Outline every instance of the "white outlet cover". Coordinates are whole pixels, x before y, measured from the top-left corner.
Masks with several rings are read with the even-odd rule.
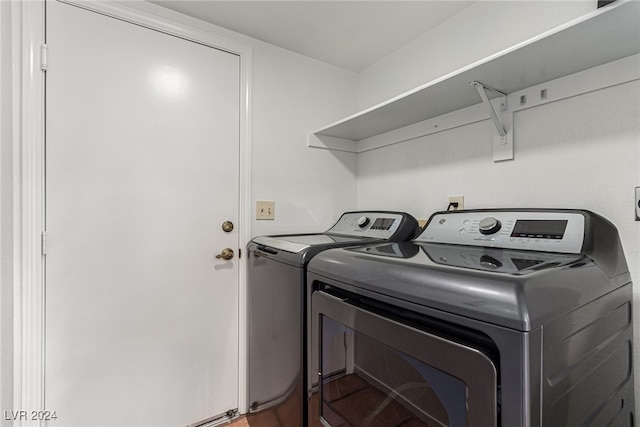
[[[463,210],[464,208],[464,196],[449,196],[449,203],[458,203],[458,206],[451,210]]]

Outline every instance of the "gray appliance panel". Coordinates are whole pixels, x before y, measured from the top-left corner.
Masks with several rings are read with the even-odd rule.
[[[370,248],[331,249],[321,253],[310,262],[307,271],[380,294],[522,331],[530,331],[565,312],[601,296],[631,281],[628,272],[611,280],[598,265],[584,255],[551,254],[520,251],[491,250],[462,246],[407,243],[388,245],[377,245]],[[375,254],[381,252],[395,252],[394,256]],[[502,267],[494,268],[490,263],[502,263]],[[392,245],[393,251],[383,249]]]
[[[455,223],[470,216],[502,218],[503,210],[483,210],[478,211],[440,212],[433,215],[423,233],[411,243],[383,244],[365,248],[335,249],[323,252],[309,264],[308,270],[374,292],[522,331],[529,331],[569,310],[574,309],[629,282],[630,277],[616,228],[602,217],[587,211],[568,211],[546,210],[527,211],[509,210],[508,215],[526,219],[547,217],[556,220],[560,217],[581,225],[583,237],[579,253],[556,253],[552,252],[425,242],[423,236],[432,226]],[[450,240],[457,242],[459,231],[454,227],[449,227]],[[449,239],[443,234],[438,238],[444,241]]]
[[[303,315],[303,307],[301,303],[303,296],[303,289],[299,284],[303,274],[303,269],[293,267],[287,264],[272,261],[264,257],[255,256],[250,253],[248,258],[250,279],[252,284],[248,297],[248,367],[249,396],[250,411],[254,412],[279,405],[288,400],[292,394],[300,394],[303,386],[302,371],[302,325],[299,320]],[[288,404],[288,412],[292,422],[299,422],[303,417],[301,406]]]
[[[634,411],[633,360],[632,284],[627,284],[530,332],[522,332],[435,309],[410,301],[399,300],[310,272],[308,281],[321,289],[329,287],[347,291],[400,309],[405,313],[416,313],[484,333],[495,343],[501,356],[499,365],[501,396],[500,420],[503,426],[524,427],[543,427],[559,425],[584,425],[585,420],[592,419],[591,425],[603,425],[630,426]],[[313,330],[317,329],[317,318],[315,318]]]

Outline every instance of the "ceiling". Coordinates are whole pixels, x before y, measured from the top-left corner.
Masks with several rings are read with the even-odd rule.
[[[167,0],[151,0],[151,2],[173,10],[324,62],[357,72],[362,70],[448,19],[471,5],[473,1],[432,0],[414,1],[373,1],[363,0],[341,1],[326,0],[322,1],[270,1]]]

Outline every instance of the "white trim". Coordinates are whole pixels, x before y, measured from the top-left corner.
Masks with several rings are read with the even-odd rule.
[[[20,79],[14,105],[16,121],[15,149],[17,154],[16,167],[14,172],[15,240],[14,312],[15,317],[14,332],[14,405],[18,408],[32,410],[44,409],[44,260],[41,253],[40,238],[44,226],[44,75],[39,63],[40,47],[44,41],[44,3],[40,1],[22,2],[17,5],[12,20],[15,25],[14,40],[15,57],[19,68],[15,76]],[[34,425],[28,420],[19,420],[15,425]]]
[[[20,98],[16,98],[15,110],[20,113],[20,133],[15,140],[20,148],[19,164],[15,176],[16,204],[17,210],[15,227],[16,237],[16,271],[14,304],[16,308],[14,406],[25,410],[52,409],[45,408],[44,385],[44,344],[45,330],[44,258],[41,253],[40,238],[44,225],[44,74],[39,65],[40,47],[45,42],[44,27],[45,19],[44,0],[19,2],[19,10],[14,13],[12,20],[16,25],[14,48],[23,60],[18,74],[22,78]],[[85,2],[66,0],[64,2],[238,55],[240,59],[241,102],[240,121],[240,155],[239,244],[249,241],[251,233],[250,187],[251,183],[251,79],[252,49],[248,46],[193,27],[178,14],[167,13],[164,8],[142,1],[119,3],[99,1]],[[239,259],[239,360],[246,360],[246,305],[244,301],[246,294],[246,256]],[[247,412],[246,381],[246,363],[239,365],[239,410],[243,413]],[[16,425],[27,425],[28,420]]]
[[[56,0],[64,3],[99,13],[162,32],[171,35],[200,43],[241,56],[251,54],[251,47],[230,39],[202,30],[191,25],[190,19],[183,15],[175,13],[156,5],[140,0],[133,0],[125,2],[115,2],[99,0],[94,1],[78,0]]]
[[[252,50],[248,47],[244,54],[241,54],[241,101],[240,130],[240,171],[239,226],[240,250],[242,254],[239,260],[239,364],[239,385],[238,408],[241,414],[248,413],[248,352],[248,328],[247,321],[248,317],[247,298],[247,267],[248,257],[245,248],[246,242],[250,242],[252,221],[251,166],[252,128],[251,113],[252,87],[251,83],[252,69]]]

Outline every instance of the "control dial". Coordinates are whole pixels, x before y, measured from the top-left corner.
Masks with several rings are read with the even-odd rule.
[[[358,227],[363,228],[369,224],[370,223],[370,219],[369,218],[365,216],[360,216],[362,217],[358,218],[357,223]]]
[[[502,225],[500,221],[493,217],[486,217],[480,221],[479,226],[479,232],[485,235],[493,234],[499,231]]]
[[[488,255],[482,255],[480,259],[480,265],[484,267],[490,269],[497,269],[503,266],[503,264],[498,260]]]

